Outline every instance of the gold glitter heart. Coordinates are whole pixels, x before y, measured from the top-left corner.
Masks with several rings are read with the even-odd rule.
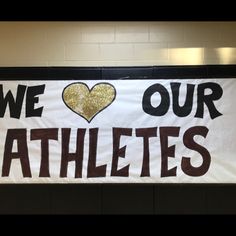
[[[63,100],[67,107],[77,114],[83,117],[89,122],[100,112],[110,105],[114,101],[116,94],[115,88],[111,84],[107,83],[99,83],[95,85],[90,89],[85,83],[77,82],[67,86],[64,90],[62,96]]]

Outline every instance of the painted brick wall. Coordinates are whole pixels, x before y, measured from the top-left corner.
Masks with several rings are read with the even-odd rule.
[[[153,65],[190,65],[213,64],[236,64],[236,22],[0,22],[0,66],[130,66]]]

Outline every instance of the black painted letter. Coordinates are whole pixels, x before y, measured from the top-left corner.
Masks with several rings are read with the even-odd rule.
[[[146,89],[143,96],[142,104],[144,112],[145,112],[150,115],[155,116],[162,116],[166,114],[169,108],[170,104],[170,99],[169,94],[166,88],[162,85],[157,83],[158,84],[155,84]],[[159,93],[161,97],[161,101],[159,105],[160,106],[154,107],[152,106],[151,102],[151,98],[153,95],[153,94],[157,92]]]
[[[26,117],[41,117],[43,109],[43,107],[40,107],[36,109],[34,107],[35,103],[38,103],[39,99],[36,95],[43,94],[45,89],[45,83],[44,85],[34,86],[28,87],[26,97]]]
[[[211,119],[213,119],[221,115],[222,115],[216,108],[213,102],[214,100],[218,100],[222,97],[223,91],[220,85],[216,83],[210,82],[201,84],[198,85],[197,94],[197,109],[195,117],[203,118],[204,108],[204,102],[208,108],[210,115]],[[205,89],[209,89],[212,90],[212,93],[208,95],[205,95]]]

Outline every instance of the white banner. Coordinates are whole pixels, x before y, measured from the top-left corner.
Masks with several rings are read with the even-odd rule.
[[[202,79],[158,80],[117,80],[51,81],[47,80],[29,81],[0,81],[0,183],[6,183],[174,183],[236,183],[236,105],[236,79]]]

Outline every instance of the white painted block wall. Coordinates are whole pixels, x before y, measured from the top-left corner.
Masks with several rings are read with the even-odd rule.
[[[162,65],[192,65],[215,64],[236,64],[236,22],[162,22],[157,22],[0,22],[0,66],[129,66]]]

